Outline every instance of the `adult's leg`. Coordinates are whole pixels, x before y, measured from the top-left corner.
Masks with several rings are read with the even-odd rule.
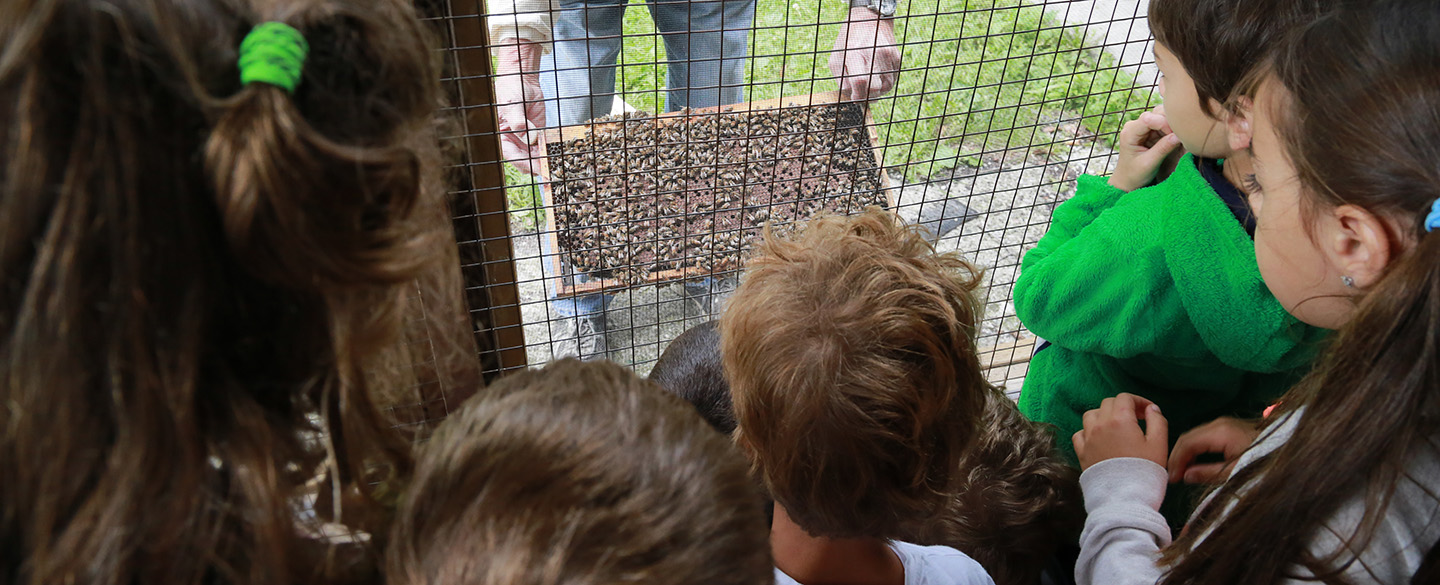
[[[622,44],[621,34],[626,0],[560,0],[560,10],[553,18],[554,44],[551,52],[542,58],[541,85],[546,98],[547,124],[554,126],[574,125],[610,112],[614,97],[615,66]],[[608,294],[594,294],[558,299],[554,275],[547,275],[545,286],[550,301],[552,354],[555,358],[573,356],[583,359],[604,359],[607,350],[604,311],[611,298]],[[548,237],[542,237],[542,253],[548,258],[556,252],[550,248]],[[588,280],[587,275],[577,275],[572,280],[577,283]]]
[[[685,107],[700,108],[741,102],[744,98],[744,75],[749,39],[755,12],[755,0],[656,0],[646,3],[665,42],[667,54],[667,111],[674,111]]]
[[[667,88],[666,111],[675,111],[685,107],[699,108],[738,103],[744,100],[745,69],[749,38],[755,11],[755,0],[650,0],[647,5],[666,45],[667,59]],[[686,281],[684,287],[687,297],[697,302],[704,312],[717,317],[737,281],[732,277],[703,278]]]
[[[553,51],[542,59],[541,85],[546,99],[548,123],[552,125],[575,125],[611,111],[615,89],[615,66],[622,44],[621,37],[626,0],[560,0],[560,10],[553,18]]]
[[[557,277],[548,267],[552,266],[550,260],[557,253],[550,244],[550,238],[541,234],[542,266],[547,267],[544,274],[544,284],[550,308],[550,319],[548,323],[552,358],[557,359],[564,357],[577,357],[583,360],[603,359],[607,357],[608,346],[606,336],[605,311],[613,296],[605,294],[591,294],[562,298],[558,296]],[[577,283],[590,280],[584,275],[577,275],[569,281]],[[560,264],[558,257],[553,264]]]
[[[726,274],[715,278],[706,277],[684,281],[683,285],[686,296],[697,303],[701,311],[713,319],[718,319],[723,313],[730,297],[738,287],[739,282],[737,274]]]

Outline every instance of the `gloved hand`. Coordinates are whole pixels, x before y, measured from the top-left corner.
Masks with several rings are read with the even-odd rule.
[[[536,149],[542,137],[545,124],[545,110],[538,72],[542,49],[539,43],[511,38],[501,39],[497,51],[497,65],[495,83],[495,95],[502,153],[506,160],[523,171],[536,176],[539,169],[539,153]]]
[[[896,84],[901,63],[901,55],[894,36],[892,19],[881,18],[878,14],[866,7],[851,7],[846,24],[842,24],[829,59],[829,66],[833,74],[841,77],[842,90],[847,90],[852,100],[867,101],[876,99],[889,92]]]

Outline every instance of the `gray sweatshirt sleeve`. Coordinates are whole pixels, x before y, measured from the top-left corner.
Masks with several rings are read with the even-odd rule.
[[[1160,549],[1172,542],[1166,520],[1157,512],[1169,478],[1162,467],[1144,459],[1120,458],[1100,462],[1084,472],[1080,480],[1089,514],[1081,539],[1081,549],[1076,568],[1076,581],[1082,585],[1154,585],[1162,573],[1156,563]],[[1366,489],[1348,499],[1309,539],[1309,551],[1316,559],[1336,556],[1349,582],[1405,585],[1424,560],[1425,553],[1440,540],[1440,458],[1440,436],[1428,438],[1416,446],[1397,485],[1387,508],[1363,550],[1350,550],[1351,544],[1365,517]],[[1236,469],[1244,469],[1291,438],[1300,420],[1300,410],[1268,427],[1253,446],[1237,460]],[[1280,581],[1285,585],[1313,583],[1305,569],[1296,565],[1292,571],[1302,579]],[[1221,512],[1229,513],[1232,503]]]
[[[1158,581],[1161,571],[1157,564],[1160,549],[1170,544],[1172,535],[1165,519],[1158,511],[1165,494],[1168,478],[1166,470],[1153,462],[1138,458],[1117,458],[1099,462],[1082,473],[1080,480],[1088,515],[1081,537],[1081,549],[1074,576],[1079,585],[1152,585]]]

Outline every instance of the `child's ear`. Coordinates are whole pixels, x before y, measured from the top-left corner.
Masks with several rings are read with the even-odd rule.
[[[1237,151],[1248,149],[1251,144],[1252,133],[1251,126],[1251,114],[1253,103],[1249,97],[1240,96],[1224,109],[1229,139],[1229,145],[1232,150]]]
[[[1368,288],[1377,282],[1392,259],[1398,233],[1382,218],[1360,207],[1353,205],[1341,205],[1332,210],[1336,230],[1331,236],[1330,256],[1332,261],[1341,274],[1353,279],[1354,287],[1360,289]]]

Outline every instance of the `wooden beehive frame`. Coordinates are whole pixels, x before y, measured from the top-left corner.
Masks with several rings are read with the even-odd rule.
[[[542,258],[548,272],[555,279],[554,288],[560,298],[623,289],[631,286],[618,279],[598,279],[576,284],[568,283],[559,261],[562,255],[559,243],[554,201],[549,182],[548,157],[540,160],[542,206],[545,210],[545,237],[549,239],[551,253]],[[790,107],[804,107],[840,103],[840,92],[831,92],[789,97],[663,114],[656,117],[660,124],[679,123],[687,118],[700,118],[722,114],[772,110]],[[867,108],[864,115],[864,125],[879,173],[880,185],[887,207],[893,209],[895,205],[893,193],[887,175],[883,171],[883,151],[880,147],[872,118]],[[612,128],[624,123],[619,120],[594,124],[589,123],[547,130],[543,145],[587,137],[592,131]],[[655,284],[664,282],[712,276],[714,271],[701,267],[687,267],[649,273],[643,284]]]

